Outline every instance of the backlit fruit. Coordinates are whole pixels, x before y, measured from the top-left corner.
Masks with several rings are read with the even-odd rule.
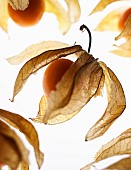
[[[72,61],[68,59],[60,58],[62,59],[58,59],[49,64],[49,65],[45,71],[43,79],[43,88],[46,96],[48,97],[50,93],[52,90],[56,90],[56,85],[61,79],[64,74],[69,68],[73,62],[74,61]]]
[[[22,11],[23,10],[15,10],[10,6],[12,5],[8,4],[8,9],[9,15],[15,23],[16,23],[21,26],[25,27],[32,26],[38,23],[42,17],[43,16],[44,8],[45,8],[44,1],[42,0],[29,0],[29,5],[26,9]]]
[[[124,12],[121,16],[118,24],[119,30],[122,30],[123,29],[128,18],[131,14],[131,8],[128,8],[128,9],[124,11]]]

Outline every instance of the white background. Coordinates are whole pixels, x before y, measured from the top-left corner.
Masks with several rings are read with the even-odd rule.
[[[78,170],[94,159],[93,158],[96,152],[100,149],[101,145],[106,143],[118,135],[125,130],[130,127],[131,113],[131,108],[130,103],[131,99],[130,95],[131,93],[130,82],[131,62],[131,58],[126,58],[114,55],[108,51],[113,48],[114,38],[119,33],[111,33],[107,31],[101,33],[93,31],[93,29],[103,14],[98,13],[92,16],[88,17],[89,14],[98,1],[96,0],[92,2],[88,1],[80,0],[80,3],[82,12],[80,21],[73,25],[68,33],[64,37],[60,32],[58,28],[58,23],[54,15],[45,13],[41,21],[36,26],[28,28],[22,28],[17,25],[10,19],[9,22],[9,28],[8,35],[0,29],[0,101],[0,108],[14,112],[19,114],[26,118],[36,117],[38,110],[40,98],[43,94],[42,84],[42,80],[44,72],[44,68],[38,71],[37,74],[31,76],[28,80],[22,91],[17,95],[13,103],[9,102],[12,96],[15,79],[18,73],[23,64],[15,66],[10,65],[5,59],[19,53],[31,44],[47,40],[56,40],[65,42],[71,45],[73,45],[76,40],[76,43],[81,45],[84,49],[88,49],[88,35],[85,31],[83,34],[79,31],[79,25],[86,24],[92,31],[93,40],[91,52],[95,58],[99,58],[99,61],[103,61],[115,72],[123,87],[126,96],[127,104],[125,111],[115,122],[103,136],[89,142],[85,142],[85,138],[86,134],[90,128],[103,114],[107,104],[106,97],[106,93],[104,90],[104,96],[93,99],[72,119],[64,123],[56,125],[48,125],[32,123],[37,129],[40,141],[40,146],[41,150],[45,155],[44,163],[41,169],[44,170]],[[25,142],[30,151],[30,166],[31,170],[37,170],[37,166],[34,155],[33,148],[26,142],[25,137],[18,132]],[[100,167],[106,166],[111,161],[107,160],[98,165]]]

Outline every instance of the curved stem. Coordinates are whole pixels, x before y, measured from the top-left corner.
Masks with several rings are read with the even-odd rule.
[[[91,49],[91,45],[92,39],[91,32],[87,26],[83,24],[83,25],[80,26],[80,30],[83,32],[84,32],[84,28],[88,33],[89,37],[89,44],[88,48],[88,52],[89,54]]]

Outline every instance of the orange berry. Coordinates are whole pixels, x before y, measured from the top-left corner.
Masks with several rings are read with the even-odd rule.
[[[38,23],[40,20],[42,18],[45,7],[44,2],[43,0],[29,0],[29,5],[26,9],[22,11],[23,10],[14,10],[10,4],[8,2],[8,10],[9,14],[13,21],[19,25],[24,27],[31,26],[32,26]]]
[[[45,71],[43,79],[43,88],[46,96],[48,97],[50,93],[52,90],[56,90],[56,85],[61,79],[64,74],[69,68],[73,62],[74,61],[72,61],[68,59],[60,58],[62,59],[58,59],[49,64],[49,65]]]
[[[128,9],[124,11],[125,12],[121,15],[118,25],[118,27],[120,31],[123,30],[123,29],[128,18],[131,14],[131,8],[128,8]]]

